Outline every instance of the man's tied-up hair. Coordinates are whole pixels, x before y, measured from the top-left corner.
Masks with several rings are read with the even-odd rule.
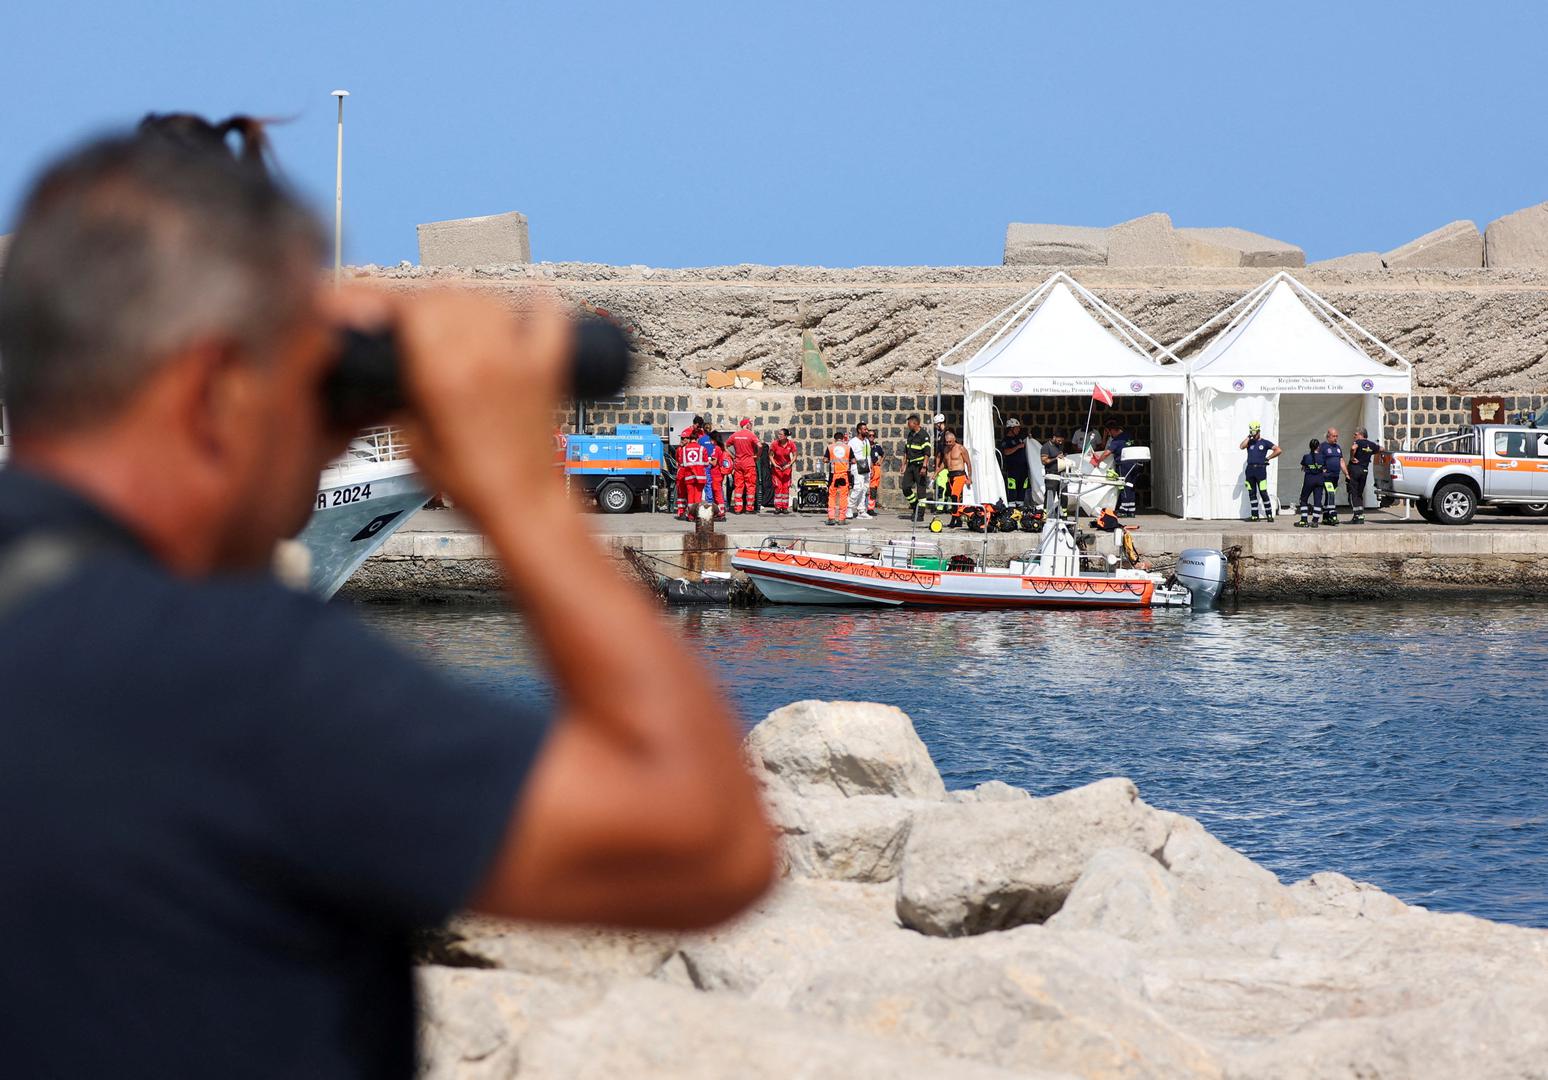
[[[125,404],[169,355],[201,340],[233,345],[245,356],[258,356],[293,325],[311,288],[324,244],[317,222],[270,170],[262,122],[241,115],[216,124],[190,114],[151,114],[132,132],[90,141],[47,169],[24,201],[17,228],[0,274],[0,384],[13,428],[20,433],[81,427],[110,416]]]

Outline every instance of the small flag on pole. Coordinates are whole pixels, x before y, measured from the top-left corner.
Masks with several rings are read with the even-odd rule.
[[[1113,394],[1099,385],[1093,385],[1092,398],[1096,401],[1100,402],[1105,406],[1112,406],[1114,399]]]

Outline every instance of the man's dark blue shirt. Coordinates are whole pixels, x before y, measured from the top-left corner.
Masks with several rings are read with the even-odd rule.
[[[1108,462],[1108,467],[1125,476],[1136,466],[1132,463],[1125,464],[1122,460],[1123,450],[1130,444],[1131,438],[1126,432],[1118,432],[1111,436],[1107,441],[1105,449],[1112,454]]]
[[[1014,437],[1006,436],[999,444],[1004,475],[1024,480],[1028,478],[1030,470],[1026,449],[1026,441],[1024,437]]]
[[[263,576],[179,579],[160,567],[128,532],[66,489],[10,467],[0,471],[0,558],[20,537],[46,532],[88,538],[90,551],[66,579],[25,597],[0,616],[0,923],[7,931],[6,960],[0,967],[0,1040],[7,1076],[409,1077],[415,1066],[409,935],[464,906],[490,866],[545,730],[539,718],[456,687],[363,631],[345,610],[290,592]]]
[[[1261,437],[1249,441],[1246,448],[1247,456],[1246,464],[1253,466],[1267,465],[1270,455],[1276,445],[1270,440]]]
[[[1341,477],[1342,473],[1343,450],[1339,443],[1324,441],[1319,448],[1317,452],[1322,468],[1325,481],[1337,483]]]
[[[1364,474],[1368,472],[1371,461],[1381,449],[1378,444],[1368,438],[1356,437],[1351,444],[1349,463],[1350,472]]]

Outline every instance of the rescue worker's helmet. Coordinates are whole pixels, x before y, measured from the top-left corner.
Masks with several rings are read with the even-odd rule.
[[[1006,421],[1006,428],[1018,428],[1022,426],[1021,421],[1016,418],[1012,418]]]
[[[1249,431],[1253,433],[1257,433],[1261,431],[1261,423],[1257,422],[1251,422],[1249,425]]]
[[[933,419],[933,423],[938,424],[945,424],[945,415],[937,413]]]

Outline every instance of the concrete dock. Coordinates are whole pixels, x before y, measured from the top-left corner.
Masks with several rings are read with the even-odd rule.
[[[1219,548],[1233,559],[1235,585],[1241,599],[1322,597],[1375,598],[1487,593],[1548,594],[1548,518],[1482,513],[1467,527],[1440,526],[1403,516],[1400,507],[1370,514],[1367,525],[1296,529],[1287,515],[1271,523],[1184,521],[1159,513],[1141,514],[1133,523],[1137,549],[1159,569],[1166,569],[1180,551],[1189,547]],[[346,585],[340,596],[361,600],[443,601],[496,599],[501,588],[500,569],[489,546],[464,517],[454,510],[423,510],[387,542]],[[769,535],[803,536],[830,542],[844,537],[845,528],[828,527],[820,514],[764,514],[730,517],[716,526],[717,537],[708,551],[697,550],[693,527],[664,514],[589,515],[598,537],[622,559],[625,547],[646,554],[666,576],[680,576],[699,566],[726,568],[721,551],[762,544]],[[990,533],[987,551],[993,560],[1019,554],[1037,545],[1036,534]],[[947,553],[982,554],[985,537],[955,529],[932,535],[919,529],[919,535],[939,540]],[[882,510],[876,518],[859,523],[875,534],[908,536],[912,526],[895,511]]]

